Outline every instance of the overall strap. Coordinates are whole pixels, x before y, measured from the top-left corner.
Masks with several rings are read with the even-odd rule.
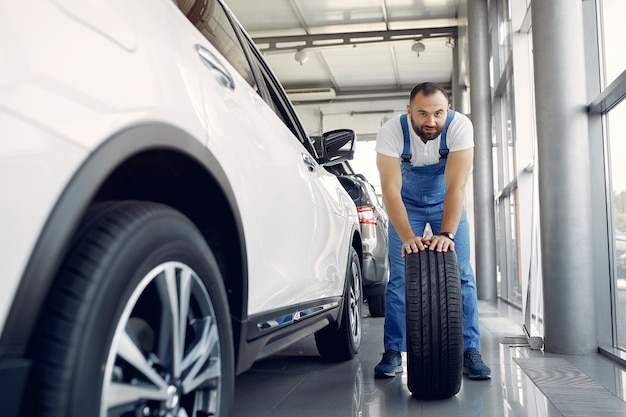
[[[403,134],[404,144],[402,153],[401,157],[403,162],[410,162],[411,156],[410,138],[410,134],[408,124],[408,115],[405,113],[400,116],[400,121],[402,129]],[[440,154],[440,159],[443,159],[447,158],[449,151],[446,140],[448,128],[451,122],[455,115],[455,113],[453,110],[449,110],[447,114],[445,125],[441,135],[440,148],[439,152]]]
[[[441,135],[440,148],[439,152],[440,154],[440,159],[444,159],[447,158],[449,151],[446,139],[448,128],[451,122],[455,115],[455,112],[452,110],[448,110],[445,126],[443,130]]]
[[[410,138],[410,134],[408,126],[408,120],[407,122],[408,117],[407,112],[401,115],[400,119],[403,135],[404,140],[404,144],[403,151],[401,156],[403,162],[410,162],[411,156]]]

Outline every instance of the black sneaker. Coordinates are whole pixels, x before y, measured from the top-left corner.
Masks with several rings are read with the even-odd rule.
[[[386,350],[383,355],[382,359],[379,364],[375,368],[375,377],[382,378],[389,378],[393,377],[398,373],[403,373],[402,361],[402,357],[400,352],[392,350]]]
[[[483,362],[480,353],[475,349],[468,349],[464,354],[464,362],[463,373],[471,379],[478,380],[483,380],[490,379],[491,370]]]

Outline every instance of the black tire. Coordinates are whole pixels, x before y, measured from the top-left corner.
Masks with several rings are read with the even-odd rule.
[[[370,316],[373,317],[385,317],[385,300],[386,298],[384,293],[379,295],[372,295],[367,297],[367,303],[369,308]]]
[[[463,356],[462,301],[460,278],[457,259],[454,252],[437,252],[428,250],[407,255],[405,259],[406,277],[406,318],[408,389],[416,399],[440,399],[452,397],[459,392],[462,380]]]
[[[351,247],[348,268],[346,274],[346,282],[340,322],[332,324],[315,333],[315,340],[318,351],[324,360],[333,361],[344,361],[352,359],[357,354],[360,349],[362,333],[362,278],[359,257],[355,249]]]
[[[127,201],[100,205],[89,212],[77,234],[50,296],[34,344],[35,361],[34,376],[33,415],[51,417],[184,415],[182,408],[189,415],[230,415],[234,390],[234,368],[233,339],[227,300],[220,272],[211,251],[194,225],[180,213],[167,206],[152,203]]]

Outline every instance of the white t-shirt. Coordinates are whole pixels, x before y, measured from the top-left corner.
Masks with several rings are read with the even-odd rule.
[[[377,134],[375,151],[384,155],[395,157],[401,157],[404,145],[404,140],[399,115],[389,120],[381,126]],[[473,132],[473,128],[471,120],[467,116],[455,111],[455,115],[449,126],[446,137],[446,142],[450,152],[462,150],[474,147]],[[417,135],[411,126],[410,117],[407,121],[410,134],[411,154],[411,165],[416,166],[432,165],[439,162],[440,156],[439,152],[441,135],[435,139],[424,143]]]

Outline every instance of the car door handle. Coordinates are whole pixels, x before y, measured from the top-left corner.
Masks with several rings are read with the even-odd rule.
[[[210,69],[215,70],[218,74],[218,78],[221,84],[229,89],[234,90],[235,86],[234,81],[232,77],[228,71],[221,63],[219,59],[211,52],[207,49],[200,45],[196,45],[197,51],[203,63],[209,67]]]
[[[302,158],[308,170],[312,173],[316,172],[317,168],[317,165],[315,161],[310,155],[306,153],[302,153]]]

